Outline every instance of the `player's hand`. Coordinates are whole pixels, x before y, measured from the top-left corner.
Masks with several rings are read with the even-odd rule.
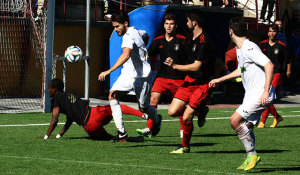
[[[98,80],[103,81],[105,81],[105,77],[109,74],[110,74],[110,72],[108,69],[107,71],[101,72],[98,77]]]
[[[167,60],[164,61],[164,64],[168,66],[173,67],[174,63],[172,58],[169,57],[165,59]]]
[[[264,91],[260,98],[260,103],[262,106],[266,106],[269,105],[269,92],[268,91]]]
[[[289,71],[287,72],[286,73],[287,79],[290,79],[291,75],[291,72]]]
[[[220,78],[216,79],[214,79],[209,82],[209,88],[214,88],[215,87],[222,82]]]

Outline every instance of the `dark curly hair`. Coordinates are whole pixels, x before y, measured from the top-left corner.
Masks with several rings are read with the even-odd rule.
[[[56,78],[51,80],[52,86],[50,86],[58,91],[63,91],[64,87],[64,83],[59,79]]]

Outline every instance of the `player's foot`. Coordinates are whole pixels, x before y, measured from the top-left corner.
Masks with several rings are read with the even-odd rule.
[[[180,130],[180,138],[183,138],[183,130]]]
[[[155,123],[152,129],[152,136],[156,136],[159,132],[161,128],[162,117],[159,113],[157,116],[158,116],[158,120],[156,124]]]
[[[277,117],[279,118],[274,119],[273,123],[270,127],[270,128],[274,128],[277,127],[278,123],[282,121],[283,119],[283,117],[281,116]]]
[[[147,128],[141,129],[136,129],[136,132],[140,135],[151,138],[152,136],[152,131],[150,131],[150,129],[146,127]]]
[[[206,121],[206,116],[209,111],[209,109],[206,105],[204,109],[203,110],[203,112],[202,110],[199,116],[198,114],[198,125],[199,127],[203,127],[205,125]]]
[[[115,136],[110,140],[113,142],[127,142],[128,136],[127,132],[126,131],[123,133],[119,131],[118,131]]]
[[[248,164],[244,169],[246,171],[250,170],[251,169],[255,168],[255,167],[260,161],[260,157],[257,155],[253,155],[251,156],[250,156],[246,159],[249,159],[249,163]]]
[[[169,153],[181,154],[185,153],[189,153],[190,152],[190,148],[188,147],[184,147],[180,145],[179,147]]]
[[[264,128],[265,126],[266,125],[262,122],[261,121],[257,127],[258,128]]]

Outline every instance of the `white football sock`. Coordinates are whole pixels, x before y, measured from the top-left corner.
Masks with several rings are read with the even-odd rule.
[[[147,114],[148,114],[148,119],[152,119],[155,125],[158,121],[158,118],[156,109],[153,107],[149,105],[147,108],[148,109],[144,112]]]
[[[122,112],[119,102],[119,100],[113,99],[115,100],[110,100],[110,106],[112,111],[112,115],[116,126],[119,131],[123,133],[125,132],[124,123],[123,119]]]
[[[250,135],[250,131],[246,125],[245,123],[244,123],[240,125],[235,131],[237,134],[239,138],[243,144],[245,148],[246,152],[248,156],[251,155],[255,155],[257,154],[255,150],[254,140],[253,139]],[[254,137],[254,134],[253,135]]]

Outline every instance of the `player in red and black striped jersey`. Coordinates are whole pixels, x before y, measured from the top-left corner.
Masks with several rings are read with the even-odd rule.
[[[280,87],[282,83],[282,79],[284,75],[284,64],[288,65],[287,66],[287,70],[286,74],[287,78],[290,78],[291,70],[291,64],[288,53],[287,46],[281,41],[277,39],[278,37],[279,28],[277,24],[273,24],[269,26],[268,33],[268,39],[261,42],[260,43],[260,47],[262,51],[271,61],[274,65],[274,68],[272,84],[275,90],[277,95],[278,95],[280,91]],[[272,103],[271,106],[265,110],[262,114],[262,118],[257,128],[264,128],[265,126],[265,122],[270,112],[274,117],[274,121],[272,125],[269,127],[273,128],[277,126],[279,122],[283,120],[282,116],[279,115],[276,110],[274,105]]]
[[[103,126],[108,124],[112,119],[112,113],[111,109],[109,105],[104,106],[90,107],[88,102],[84,100],[73,94],[69,93],[63,91],[64,86],[62,81],[58,79],[53,79],[49,85],[49,94],[51,98],[51,103],[52,119],[46,135],[45,134],[44,139],[48,139],[48,138],[56,127],[58,122],[58,118],[60,113],[66,114],[67,120],[63,128],[55,138],[61,138],[69,128],[74,121],[80,126],[84,128],[86,133],[93,139],[106,140],[110,140],[113,136],[106,132]],[[122,112],[125,114],[137,115],[135,116],[143,117],[143,113],[130,107],[125,105],[121,105]]]
[[[160,66],[155,80],[152,89],[150,101],[150,105],[157,109],[157,106],[162,95],[162,94],[166,94],[169,92],[174,96],[177,90],[182,84],[184,78],[186,74],[181,71],[175,70],[162,63],[167,59],[165,58],[171,57],[174,61],[175,64],[185,64],[185,58],[186,58],[184,50],[185,44],[185,37],[181,35],[176,33],[176,29],[177,25],[176,22],[176,18],[174,14],[166,14],[164,17],[164,24],[165,34],[162,35],[155,38],[148,49],[148,54],[151,59],[153,69],[156,69],[156,63],[158,54],[160,57]],[[143,129],[137,129],[137,132],[141,135],[149,137],[157,135],[159,129],[154,125],[152,120],[147,120],[147,127]],[[182,116],[180,117],[181,129],[183,129]]]
[[[211,92],[208,84],[210,80],[214,78],[215,68],[215,62],[216,58],[214,54],[213,46],[207,35],[203,33],[203,28],[204,22],[203,15],[196,11],[192,11],[187,14],[187,24],[188,28],[192,31],[192,35],[187,37],[187,45],[186,49],[187,57],[187,64],[183,65],[175,64],[172,58],[167,58],[164,63],[172,68],[172,69],[187,72],[188,75],[186,76],[183,84],[177,91],[174,97],[168,112],[170,116],[177,116],[184,111],[183,115],[184,127],[183,136],[183,140],[180,146],[170,153],[185,153],[190,152],[190,140],[192,136],[193,128],[193,119],[194,115],[198,115],[202,121],[199,125],[199,117],[198,120],[198,125],[201,126],[204,124],[206,113],[208,112],[206,105],[210,96]]]

